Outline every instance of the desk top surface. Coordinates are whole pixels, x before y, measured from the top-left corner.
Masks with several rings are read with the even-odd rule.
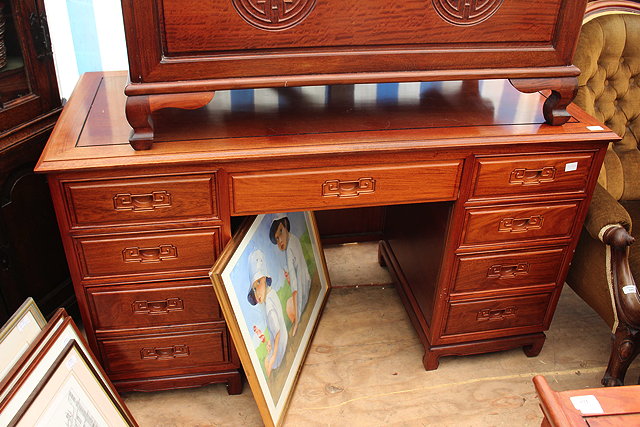
[[[164,109],[154,114],[156,141],[150,151],[133,151],[128,142],[130,128],[124,115],[126,72],[108,72],[84,74],[63,112],[36,168],[40,172],[164,164],[218,162],[316,155],[326,155],[365,152],[390,152],[427,149],[453,149],[477,145],[574,141],[596,141],[616,139],[616,135],[575,106],[570,106],[571,120],[563,126],[546,126],[542,113],[543,95],[520,93],[505,80],[397,83],[219,91],[208,105],[197,110]]]

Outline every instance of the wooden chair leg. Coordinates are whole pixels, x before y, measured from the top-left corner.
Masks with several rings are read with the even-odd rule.
[[[624,380],[628,367],[638,354],[640,350],[639,342],[640,338],[640,331],[630,328],[627,325],[619,324],[612,339],[612,347],[608,367],[602,380],[602,384],[607,387],[624,385]]]

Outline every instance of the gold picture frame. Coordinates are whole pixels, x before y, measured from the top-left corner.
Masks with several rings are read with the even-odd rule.
[[[28,349],[30,345],[38,336],[47,323],[45,319],[33,299],[29,296],[18,309],[3,326],[0,330],[0,385],[8,375],[22,356]]]
[[[60,356],[65,350],[69,342],[74,341],[84,355],[99,381],[106,385],[105,390],[112,400],[117,401],[127,415],[128,425],[133,426],[137,425],[111,382],[84,340],[83,336],[71,317],[66,312],[63,308],[59,308],[36,339],[30,346],[8,377],[8,381],[0,391],[0,425],[9,425],[42,383]]]
[[[69,425],[102,425],[111,427],[122,426],[136,426],[135,422],[118,397],[110,391],[110,386],[101,378],[87,354],[80,346],[76,340],[71,339],[66,345],[39,383],[9,423],[7,427],[47,425],[52,420]]]
[[[210,273],[215,290],[240,359],[265,426],[281,426],[296,383],[331,288],[325,260],[313,212],[293,212],[282,214],[265,214],[247,219],[227,245]]]

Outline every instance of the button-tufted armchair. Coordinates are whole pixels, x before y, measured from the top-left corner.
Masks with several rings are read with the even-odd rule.
[[[640,236],[640,153],[638,146],[640,139],[640,3],[628,1],[594,1],[588,5],[574,61],[581,70],[578,93],[575,102],[590,114],[604,123],[623,139],[611,145],[608,149],[580,240],[567,279],[568,283],[608,324],[614,332],[610,360],[602,382],[604,386],[622,385],[628,367],[640,350],[640,298],[633,277],[640,277],[640,245],[632,245]]]

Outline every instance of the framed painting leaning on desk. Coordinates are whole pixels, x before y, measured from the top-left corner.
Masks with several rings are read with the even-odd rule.
[[[309,212],[261,215],[246,221],[228,245],[211,272],[212,281],[262,417],[266,425],[278,425],[283,421],[284,414],[329,291],[329,280],[313,214]]]

